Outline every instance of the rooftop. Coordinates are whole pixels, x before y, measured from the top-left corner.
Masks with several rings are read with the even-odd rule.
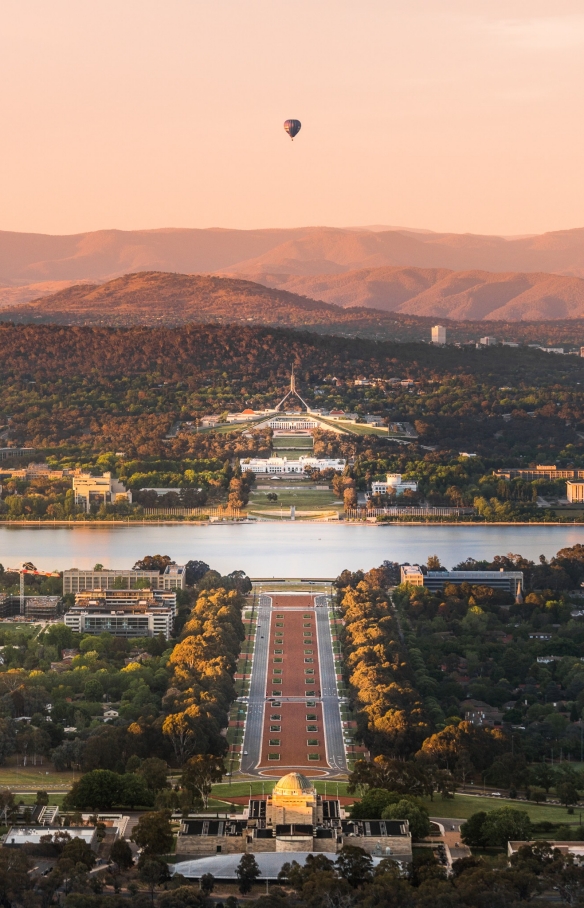
[[[237,880],[236,870],[242,856],[239,852],[235,854],[221,854],[178,863],[170,867],[171,872],[181,874],[189,879],[199,879],[203,874],[210,873],[218,880]],[[289,863],[293,860],[303,866],[310,855],[314,856],[313,852],[295,852],[277,852],[253,853],[261,872],[260,882],[267,880],[276,880],[284,864]],[[338,854],[322,852],[322,856],[334,862],[337,858]],[[382,859],[373,857],[373,863],[376,867]]]

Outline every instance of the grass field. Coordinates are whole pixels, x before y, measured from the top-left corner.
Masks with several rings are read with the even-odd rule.
[[[303,488],[295,489],[282,489],[274,488],[273,491],[279,496],[276,502],[267,500],[267,491],[252,491],[248,507],[249,512],[278,511],[281,507],[284,515],[289,518],[289,509],[293,504],[297,510],[318,511],[334,511],[339,512],[343,510],[343,506],[332,491],[320,490],[312,490]]]
[[[576,807],[573,815],[569,815],[565,807],[544,804],[538,805],[530,802],[499,798],[479,797],[457,794],[453,800],[442,800],[438,795],[434,800],[424,799],[425,804],[431,816],[457,819],[466,819],[476,812],[483,811],[488,812],[501,807],[510,807],[527,812],[533,822],[548,821],[559,823],[573,823],[578,821],[578,811]]]
[[[294,447],[292,448],[305,447],[312,450],[313,444],[313,437],[310,435],[288,435],[286,436],[275,436],[272,440],[272,445],[273,449],[281,448]]]
[[[321,421],[332,428],[347,434],[364,435],[372,435],[389,437],[387,427],[376,427],[363,424],[356,424],[343,421],[329,420],[325,418],[319,417]]]
[[[30,789],[36,791],[43,789],[50,790],[55,788],[63,790],[69,788],[73,781],[80,778],[80,773],[66,772],[55,772],[52,767],[42,766],[33,767],[22,767],[8,766],[0,767],[0,788],[8,788],[18,790]]]
[[[313,451],[313,440],[312,436],[289,436],[287,437],[277,437],[272,439],[272,451],[274,455],[287,458],[289,460],[297,460],[302,456],[311,455]]]
[[[31,792],[29,793],[19,794],[15,796],[15,803],[22,803],[26,806],[35,804],[36,798],[36,792]],[[65,795],[61,793],[52,793],[49,789],[50,803],[51,806],[55,806],[62,807]]]
[[[227,434],[244,431],[257,424],[260,420],[251,420],[253,421],[246,422],[232,423],[224,424],[209,428],[199,428],[196,433],[206,433],[215,432],[219,434]]]

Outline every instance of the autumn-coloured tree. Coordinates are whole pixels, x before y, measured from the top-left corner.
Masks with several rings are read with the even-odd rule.
[[[199,796],[203,803],[204,808],[206,809],[213,784],[222,781],[225,770],[223,759],[209,754],[199,754],[189,759],[184,766],[182,776],[182,784],[186,789]]]

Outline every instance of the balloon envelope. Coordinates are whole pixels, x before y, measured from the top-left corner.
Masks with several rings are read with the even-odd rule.
[[[301,122],[296,119],[289,119],[285,121],[284,126],[285,131],[289,134],[292,139],[297,135],[301,128]]]

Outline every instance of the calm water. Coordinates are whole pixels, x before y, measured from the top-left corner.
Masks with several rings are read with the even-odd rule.
[[[262,523],[255,525],[90,527],[0,527],[0,563],[11,568],[28,559],[41,569],[91,568],[98,562],[109,568],[129,568],[145,554],[168,554],[180,564],[192,559],[204,560],[216,570],[226,573],[236,569],[244,570],[252,577],[333,577],[345,569],[369,569],[387,559],[400,562],[425,562],[429,555],[437,554],[444,565],[450,567],[467,557],[486,558],[509,552],[519,553],[536,561],[541,553],[549,557],[562,547],[584,542],[584,527],[495,526],[396,526],[386,527],[300,523],[279,524]]]

